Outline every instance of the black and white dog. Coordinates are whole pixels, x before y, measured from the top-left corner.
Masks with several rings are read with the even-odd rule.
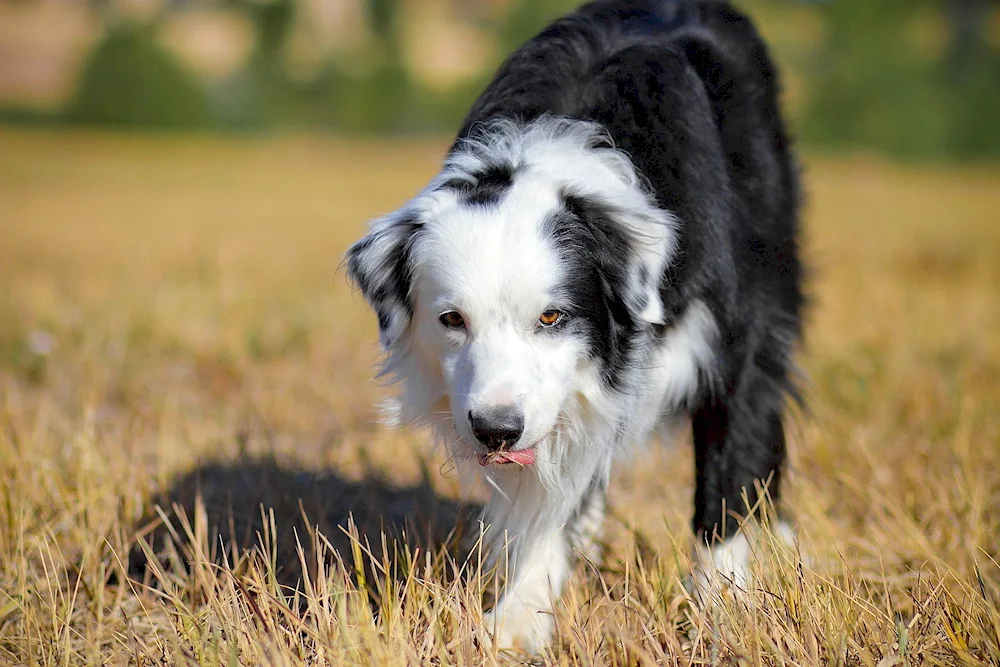
[[[612,459],[660,425],[691,417],[697,469],[693,525],[701,569],[745,582],[751,546],[736,520],[757,503],[764,487],[775,500],[786,447],[782,419],[803,303],[797,247],[798,183],[778,105],[775,69],[752,23],[725,2],[708,0],[598,0],[553,23],[511,56],[473,106],[437,177],[401,210],[371,222],[369,232],[346,255],[350,276],[377,314],[387,375],[401,386],[397,404],[400,421],[430,426],[462,468],[481,472],[493,493],[483,513],[486,545],[495,561],[504,551],[509,574],[506,591],[486,621],[499,645],[543,648],[552,634],[552,608],[577,553],[595,559]]]

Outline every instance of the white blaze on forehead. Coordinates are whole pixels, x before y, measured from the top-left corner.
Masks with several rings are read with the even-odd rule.
[[[544,221],[560,206],[557,192],[528,178],[518,180],[514,183],[498,205],[469,205],[454,195],[448,203],[442,197],[414,248],[419,294],[432,301],[421,307],[446,309],[452,307],[462,310],[473,330],[485,319],[507,318],[517,321],[535,317],[547,307],[563,276],[560,260],[553,243],[543,232]]]

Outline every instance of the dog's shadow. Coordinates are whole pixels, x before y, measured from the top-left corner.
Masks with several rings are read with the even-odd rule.
[[[436,492],[426,474],[422,482],[408,486],[396,486],[377,473],[369,473],[356,482],[334,472],[319,472],[284,466],[272,458],[243,457],[235,461],[208,463],[176,478],[169,488],[153,498],[157,507],[136,524],[136,545],[129,554],[128,575],[133,580],[156,583],[149,559],[154,554],[161,572],[186,566],[198,557],[220,563],[256,549],[272,564],[279,583],[294,588],[301,580],[303,563],[314,562],[318,545],[327,559],[339,558],[352,573],[357,565],[354,557],[360,554],[365,562],[371,559],[370,553],[381,554],[383,542],[391,549],[400,547],[457,556],[463,543],[463,534],[475,521],[482,506],[450,499]]]

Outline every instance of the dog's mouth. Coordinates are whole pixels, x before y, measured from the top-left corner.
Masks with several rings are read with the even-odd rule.
[[[484,453],[479,455],[479,464],[484,467],[494,464],[504,465],[511,464],[516,464],[523,467],[534,464],[536,460],[535,449],[535,444],[520,450],[507,450],[503,448],[497,451],[489,453]]]

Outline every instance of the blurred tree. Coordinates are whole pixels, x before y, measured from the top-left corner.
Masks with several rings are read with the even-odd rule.
[[[363,49],[352,53],[350,67],[332,55],[311,79],[293,78],[288,71],[289,50],[306,0],[164,0],[153,15],[140,21],[123,17],[124,0],[87,0],[108,30],[86,60],[67,116],[77,121],[148,125],[193,126],[214,122],[223,126],[263,127],[291,123],[325,126],[348,131],[409,131],[453,129],[500,60],[561,13],[572,10],[582,0],[448,0],[455,21],[476,23],[498,35],[495,57],[479,76],[448,91],[424,91],[410,72],[403,36],[405,16],[419,6],[412,0],[356,0],[364,12],[371,35]],[[1000,156],[1000,133],[995,131],[995,119],[1000,117],[1000,52],[988,29],[1000,6],[999,0],[808,0],[810,21],[816,20],[804,34],[822,34],[822,40],[800,39],[794,50],[783,51],[802,92],[800,133],[805,141],[838,147],[870,147],[904,157],[965,157]],[[166,14],[194,6],[213,7],[243,14],[254,29],[254,46],[244,69],[226,81],[199,81],[157,43],[156,31]],[[788,4],[807,0],[734,0],[759,17],[795,31]]]
[[[284,66],[284,57],[296,16],[296,0],[225,0],[225,4],[247,17],[254,29],[254,47],[246,67],[236,78],[221,89],[220,110],[223,122],[229,125],[244,126],[272,125],[294,115],[295,87]],[[240,101],[238,105],[225,105],[225,94]]]
[[[950,65],[957,71],[964,71],[975,66],[975,61],[989,50],[988,35],[990,13],[1000,4],[999,0],[948,0],[946,4],[947,16],[951,31],[949,54]]]
[[[1000,54],[996,44],[991,43],[989,37],[990,16],[1000,8],[1000,0],[950,0],[947,4],[947,15],[951,28],[951,37],[947,61],[943,63],[941,81],[949,96],[952,123],[951,146],[953,154],[959,157],[1000,157],[1000,134],[995,130],[997,120],[1000,116]]]
[[[868,146],[906,157],[963,157],[989,153],[1000,155],[1000,145],[989,127],[995,124],[1000,96],[998,60],[984,40],[969,39],[970,34],[981,33],[981,26],[971,24],[983,20],[989,7],[981,0],[845,0],[816,4],[826,29],[826,41],[817,50],[806,77],[810,96],[802,126],[804,137],[828,145]],[[951,19],[951,46],[943,56],[916,43],[911,28],[918,19],[942,25],[946,8]]]
[[[401,27],[401,21],[404,4],[401,0],[365,0],[366,11],[375,41],[375,50],[371,57],[371,68],[369,72],[353,81],[349,87],[355,99],[341,100],[342,108],[339,114],[340,123],[356,130],[384,130],[398,131],[415,128],[407,127],[409,115],[419,113],[419,102],[414,85],[406,64]]]
[[[826,42],[817,51],[807,80],[810,91],[803,127],[803,136],[826,144],[839,145],[844,144],[880,146],[898,153],[940,152],[945,142],[946,129],[941,111],[934,108],[942,103],[921,81],[930,73],[921,66],[902,27],[926,0],[837,0],[816,5],[826,27]],[[899,113],[908,108],[912,113]]]
[[[378,38],[384,42],[398,47],[399,39],[398,29],[402,3],[398,0],[366,0],[365,3],[370,23],[373,31]]]
[[[196,127],[208,125],[210,118],[206,95],[202,87],[173,55],[159,45],[155,34],[165,8],[145,20],[131,19],[118,13],[113,5],[105,0],[91,0],[91,4],[106,25],[106,33],[86,58],[73,95],[66,110],[66,117],[73,122],[151,127]]]

